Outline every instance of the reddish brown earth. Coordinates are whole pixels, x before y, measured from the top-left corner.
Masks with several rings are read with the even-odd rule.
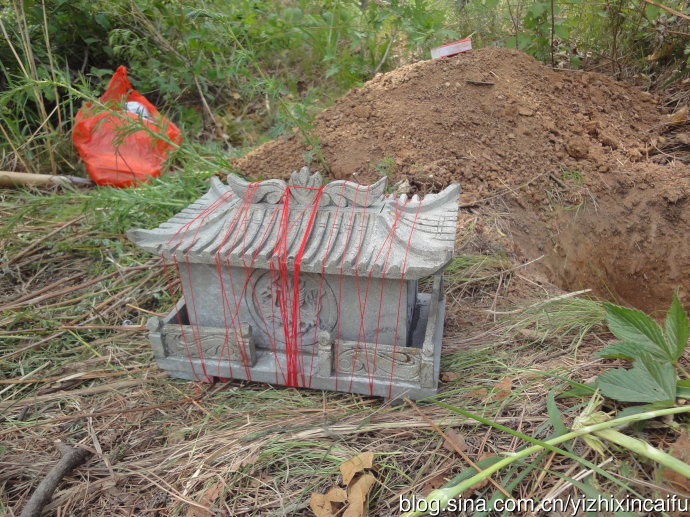
[[[317,117],[313,133],[317,137],[331,177],[369,183],[387,173],[393,183],[407,179],[410,190],[435,191],[454,181],[463,187],[462,204],[468,210],[500,202],[509,206],[514,250],[526,260],[543,256],[533,272],[567,289],[593,288],[596,293],[650,310],[666,306],[674,287],[679,287],[687,302],[690,291],[690,203],[690,167],[673,156],[688,156],[681,152],[690,142],[690,130],[681,123],[672,127],[653,96],[600,74],[551,70],[523,53],[502,48],[487,48],[440,60],[419,62],[376,77],[360,88],[354,89]],[[235,162],[240,171],[253,178],[284,176],[303,165],[309,151],[299,134],[267,143]]]

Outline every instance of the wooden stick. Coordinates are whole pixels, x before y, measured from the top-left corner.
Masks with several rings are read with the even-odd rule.
[[[0,187],[7,187],[34,186],[49,186],[53,185],[64,186],[93,186],[94,184],[90,179],[66,175],[53,175],[30,173],[24,173],[9,171],[0,171]]]
[[[50,501],[55,490],[63,477],[70,473],[73,469],[85,462],[91,454],[88,450],[81,448],[77,448],[71,447],[61,442],[57,442],[57,447],[63,456],[39,484],[22,511],[19,517],[40,517],[45,506]]]

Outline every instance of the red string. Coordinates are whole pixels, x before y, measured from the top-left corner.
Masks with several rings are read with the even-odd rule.
[[[259,240],[252,236],[247,243],[250,220],[255,216],[250,208],[259,183],[250,183],[226,230],[216,251],[215,262],[220,286],[225,336],[218,361],[218,377],[222,377],[221,366],[227,364],[232,378],[229,343],[230,332],[234,332],[246,378],[251,380],[251,367],[241,331],[240,300],[252,299],[274,357],[276,382],[280,382],[279,371],[288,387],[311,386],[315,358],[319,348],[312,347],[309,369],[305,371],[303,335],[301,331],[300,276],[303,257],[312,233],[324,187],[300,187],[289,184],[283,193],[282,203],[277,203]],[[367,202],[371,187],[366,189],[363,210],[355,209],[361,188],[357,185],[339,263],[339,285],[337,307],[337,333],[335,339],[335,389],[338,390],[338,365],[341,334],[344,265],[356,226],[359,230],[353,273],[359,307],[359,326],[350,375],[349,391],[352,389],[358,357],[363,352],[370,394],[373,394],[384,292],[386,285],[385,277],[399,222],[407,202],[401,207],[395,197],[394,217],[387,234],[369,265],[365,284],[360,278],[360,259],[367,220]],[[189,284],[182,292],[203,376],[197,374],[185,333],[186,327],[178,313],[182,337],[195,379],[203,381],[210,380],[203,355],[189,256],[198,239],[199,231],[211,215],[233,195],[227,191],[203,211],[178,229],[168,242],[173,248],[182,246],[191,237],[191,242],[185,245],[185,265]],[[268,265],[271,314],[265,316],[255,283],[251,281],[255,261],[274,229],[279,214],[278,226]],[[345,188],[344,182],[333,215],[321,269],[316,307],[313,343],[317,344],[320,321],[321,301],[324,289],[326,261],[335,242],[335,228],[346,215],[340,212]],[[369,349],[365,320],[374,267],[383,255],[383,262],[373,351]],[[411,240],[421,206],[420,202],[414,215],[402,262],[392,360],[388,391],[391,396],[406,267]],[[290,193],[297,188],[316,191],[309,204],[291,218]],[[241,282],[242,289],[237,294],[230,256],[239,243],[244,277]],[[285,370],[279,356],[276,322],[282,320]],[[173,297],[173,286],[165,259],[164,266],[170,292]],[[288,271],[289,252],[296,247],[292,271]],[[171,254],[177,273],[181,277],[176,254],[172,250]],[[224,265],[221,256],[222,249],[227,249]],[[223,277],[229,278],[229,287]],[[232,297],[233,304],[228,295],[228,289]],[[356,225],[356,217],[362,218]]]
[[[399,294],[398,300],[397,315],[395,334],[393,341],[393,357],[389,381],[388,398],[391,398],[392,388],[392,381],[394,373],[395,361],[397,346],[397,340],[399,328],[400,314],[403,288],[409,249],[412,237],[418,216],[422,204],[420,200],[411,225],[410,233],[407,241],[403,263],[401,270]]]

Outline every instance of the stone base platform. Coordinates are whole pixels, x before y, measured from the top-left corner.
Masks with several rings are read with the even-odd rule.
[[[209,377],[228,378],[315,389],[350,392],[393,399],[411,398],[417,400],[437,393],[440,365],[441,340],[445,308],[441,274],[434,276],[432,293],[419,293],[407,340],[408,346],[404,346],[348,341],[335,341],[329,332],[320,332],[317,343],[301,351],[295,359],[299,365],[297,378],[287,379],[287,359],[285,351],[277,351],[255,346],[252,327],[244,322],[237,328],[230,329],[190,325],[183,298],[166,317],[153,317],[148,320],[149,335],[158,365],[174,377],[193,380],[202,380]]]

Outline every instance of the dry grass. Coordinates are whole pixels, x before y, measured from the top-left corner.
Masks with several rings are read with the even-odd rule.
[[[362,451],[374,451],[377,481],[370,498],[370,515],[396,515],[399,495],[425,493],[469,468],[413,408],[356,395],[292,389],[234,382],[201,385],[169,378],[154,365],[143,326],[148,312],[166,312],[171,304],[158,262],[138,253],[119,236],[102,233],[70,203],[27,204],[23,193],[5,193],[0,208],[5,227],[2,235],[2,277],[0,281],[0,509],[16,516],[38,482],[57,460],[56,439],[92,450],[92,458],[63,481],[48,509],[56,515],[312,515],[308,507],[311,492],[323,492],[339,482],[339,464]],[[442,387],[437,399],[478,412],[498,423],[542,439],[553,433],[546,403],[548,392],[564,384],[559,377],[584,381],[602,369],[601,361],[592,357],[599,345],[592,332],[583,337],[576,359],[569,341],[546,336],[537,343],[521,334],[507,336],[494,313],[520,296],[528,306],[545,289],[557,294],[557,289],[525,280],[504,253],[492,253],[467,224],[460,248],[461,258],[452,268],[448,283],[449,319],[444,344]],[[588,473],[579,463],[546,452],[494,478],[516,497],[539,497],[556,489],[573,490],[566,479]],[[444,430],[452,429],[464,437],[464,452],[474,460],[509,453],[524,445],[517,438],[488,428],[429,403],[418,404],[425,415]],[[653,469],[627,456],[613,460],[633,488],[654,494],[660,490]],[[560,406],[567,426],[580,408],[571,401]],[[488,212],[464,213],[466,220],[501,221]],[[585,445],[576,442],[572,449],[583,457],[601,463]],[[490,485],[477,490],[487,498],[495,491]],[[491,228],[484,228],[480,239],[491,240]]]

